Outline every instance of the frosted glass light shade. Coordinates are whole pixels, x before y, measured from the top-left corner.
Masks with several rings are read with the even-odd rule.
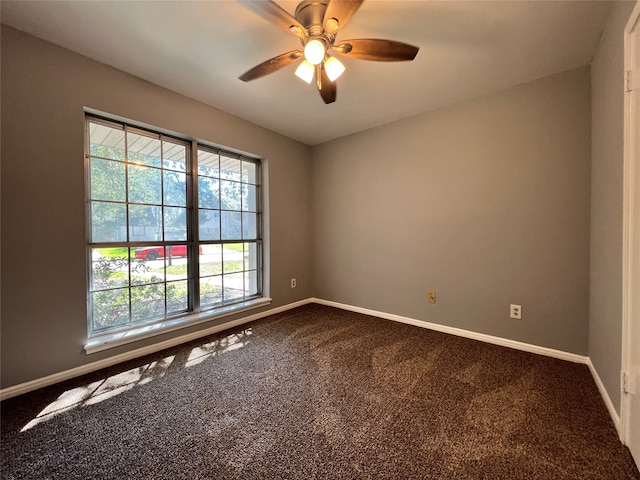
[[[307,83],[310,84],[312,80],[314,75],[315,69],[314,65],[305,60],[296,68],[295,75],[299,78],[303,80]]]
[[[345,67],[337,58],[333,57],[329,57],[325,62],[324,67],[326,71],[328,77],[330,81],[335,81],[345,71]]]
[[[324,43],[319,40],[315,39],[308,42],[305,46],[304,51],[304,55],[306,60],[313,65],[319,64],[324,58],[326,52]]]

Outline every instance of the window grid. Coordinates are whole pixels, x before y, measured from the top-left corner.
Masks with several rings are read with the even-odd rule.
[[[211,272],[205,266],[200,275],[200,299],[204,310],[236,302],[247,296],[257,296],[261,290],[261,274],[259,253],[261,248],[258,211],[259,185],[258,165],[241,156],[232,156],[226,152],[199,147],[198,152],[198,187],[209,184],[214,186],[218,193],[214,202],[207,201],[202,202],[205,196],[199,193],[200,238],[203,244],[227,247],[219,250],[222,270]],[[239,220],[234,236],[226,234],[227,230],[234,230],[232,225],[225,224],[225,214],[234,214]],[[248,214],[254,214],[253,226],[255,230],[248,233],[246,229]],[[228,189],[239,193],[230,197],[237,205],[227,204],[229,195],[225,193],[225,184]],[[254,189],[253,208],[251,208],[249,194],[250,189]],[[213,222],[203,220],[211,214],[215,217]]]
[[[88,299],[89,335],[115,332],[176,317],[210,310],[262,296],[262,252],[260,204],[260,165],[257,160],[154,132],[139,129],[128,124],[86,115],[87,200],[89,277]],[[217,208],[201,207],[200,178],[217,179]],[[218,237],[203,239],[199,222],[200,211],[217,213]],[[197,157],[201,152],[216,156],[216,168],[210,171],[214,176],[201,175]],[[203,286],[219,292],[219,301],[207,302]],[[222,220],[226,212],[232,212],[239,223],[235,228]],[[221,156],[239,169],[236,176],[221,165]],[[183,215],[184,220],[169,222],[171,215]],[[95,138],[100,128],[107,129],[103,138]],[[173,192],[168,179],[182,186]],[[154,220],[150,226],[142,220],[145,216]],[[223,203],[222,186],[229,189]],[[135,150],[145,138],[151,141]],[[123,220],[121,227],[106,228],[111,224],[116,225]],[[215,261],[217,249],[220,261],[218,266]],[[96,189],[99,178],[105,184]],[[185,153],[180,160],[180,148]],[[211,286],[213,278],[219,284]],[[207,194],[216,193],[214,187]]]

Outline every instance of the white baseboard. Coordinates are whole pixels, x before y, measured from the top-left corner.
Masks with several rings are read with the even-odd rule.
[[[371,310],[321,299],[314,298],[312,302],[355,312],[403,323],[458,336],[506,347],[569,361],[576,363],[587,364],[588,357],[540,346],[488,335],[453,327],[428,322],[411,318],[388,313]]]
[[[433,330],[475,340],[559,359],[587,365],[592,375],[617,430],[620,436],[620,418],[602,382],[589,357],[540,346],[479,333],[458,328],[446,326],[411,318],[316,298],[310,298],[241,318],[205,329],[117,355],[111,357],[0,390],[0,401],[110,366],[149,354],[203,337],[271,315],[283,312],[310,303],[315,303]]]
[[[0,401],[48,386],[120,363],[159,351],[231,328],[271,315],[283,312],[312,302],[311,298],[303,300],[230,321],[188,334],[183,335],[144,347],[133,350],[57,373],[0,390]]]
[[[599,391],[608,410],[618,434],[619,438],[622,440],[621,424],[621,420],[610,398],[608,393],[593,364],[590,358],[588,358],[587,363],[589,369],[593,377],[597,387]]]

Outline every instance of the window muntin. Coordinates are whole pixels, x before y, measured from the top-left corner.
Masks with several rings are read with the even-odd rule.
[[[89,336],[118,331],[167,319],[212,310],[262,296],[260,185],[260,166],[258,161],[173,137],[87,115],[87,203],[89,274],[88,296]]]

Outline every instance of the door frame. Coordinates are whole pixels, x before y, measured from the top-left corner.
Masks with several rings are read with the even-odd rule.
[[[623,263],[622,267],[623,278],[622,331],[622,376],[629,372],[631,367],[632,336],[632,322],[636,322],[633,331],[640,331],[640,313],[633,310],[633,292],[640,290],[640,271],[633,259],[640,256],[640,238],[634,238],[640,227],[640,158],[634,153],[636,142],[640,142],[640,138],[637,134],[639,120],[632,121],[632,114],[637,118],[640,112],[633,111],[631,104],[631,95],[628,89],[628,72],[632,70],[634,66],[632,40],[632,33],[635,28],[640,29],[640,1],[635,6],[625,28],[624,35],[624,177],[623,204]],[[624,378],[621,378],[621,427],[620,436],[623,443],[627,446],[631,438],[630,405],[630,396],[624,393]]]

